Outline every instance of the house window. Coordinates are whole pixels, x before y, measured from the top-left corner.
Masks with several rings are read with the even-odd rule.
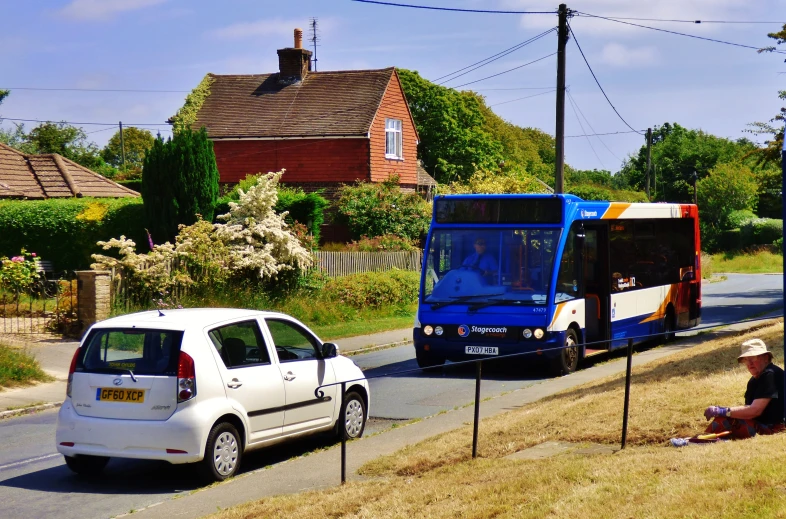
[[[386,119],[386,145],[385,154],[386,158],[395,159],[403,159],[402,146],[402,121],[395,119]]]

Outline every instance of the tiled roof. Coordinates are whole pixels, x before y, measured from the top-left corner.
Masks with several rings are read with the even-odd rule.
[[[417,170],[417,186],[437,186],[438,184],[436,180],[427,173],[427,172],[423,167],[421,161],[418,161]]]
[[[243,75],[210,75],[214,81],[210,87],[210,93],[198,112],[194,128],[205,126],[210,138],[276,137],[358,136],[367,134],[394,70],[394,68],[375,70],[320,72],[309,72],[302,81],[292,84],[278,83],[279,74]]]
[[[24,198],[33,199],[56,198],[67,198],[75,196],[100,197],[108,197],[113,198],[139,196],[136,192],[118,184],[68,159],[56,154],[26,155],[8,146],[0,144],[0,198]]]

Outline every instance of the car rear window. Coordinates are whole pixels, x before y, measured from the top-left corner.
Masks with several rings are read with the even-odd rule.
[[[181,331],[142,329],[133,328],[131,329],[103,329],[93,330],[87,340],[77,361],[76,371],[96,373],[127,373],[130,369],[134,374],[145,375],[176,375],[183,332]]]

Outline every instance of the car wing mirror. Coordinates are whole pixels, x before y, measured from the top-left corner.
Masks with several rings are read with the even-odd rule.
[[[338,347],[336,344],[327,342],[322,345],[322,354],[323,358],[335,358],[338,354]]]

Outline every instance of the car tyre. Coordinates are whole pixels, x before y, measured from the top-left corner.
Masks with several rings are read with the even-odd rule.
[[[418,367],[423,368],[421,369],[432,368],[442,366],[445,362],[445,358],[436,357],[433,355],[424,351],[416,349],[416,360]]]
[[[334,427],[334,433],[337,439],[340,440],[345,433],[347,439],[356,439],[362,437],[366,423],[366,406],[362,397],[356,392],[353,391],[346,394],[341,411]]]
[[[670,342],[674,340],[675,336],[675,326],[673,310],[670,307],[664,318],[663,325],[663,332],[662,339],[664,343]]]
[[[579,357],[579,346],[578,337],[574,329],[570,328],[566,331],[564,348],[561,349],[558,356],[553,360],[552,371],[556,376],[565,375],[572,373],[577,369]]]
[[[96,477],[101,474],[101,473],[109,461],[109,457],[84,455],[70,456],[64,455],[66,464],[71,471],[83,477]]]
[[[225,422],[220,422],[213,427],[208,435],[204,458],[201,465],[201,471],[204,478],[209,481],[221,481],[233,477],[237,472],[241,463],[243,446],[237,430],[232,424]]]

